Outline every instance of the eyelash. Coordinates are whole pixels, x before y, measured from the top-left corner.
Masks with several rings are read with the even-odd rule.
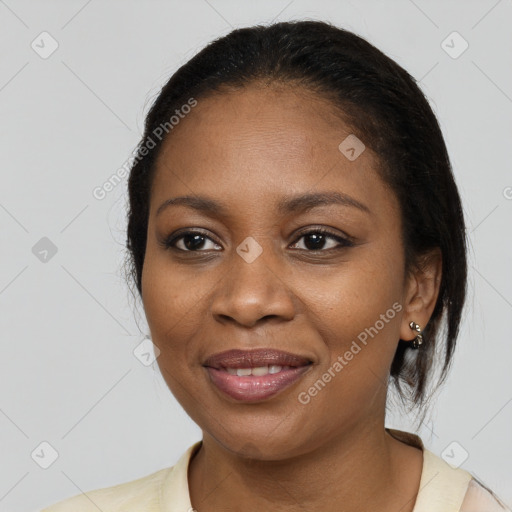
[[[309,249],[298,249],[303,251],[316,253],[321,252],[328,252],[354,246],[354,243],[349,239],[336,234],[325,228],[320,227],[301,232],[292,244],[295,245],[302,238],[311,234],[318,234],[327,235],[328,237],[333,239],[341,245],[327,249],[307,250]],[[210,240],[215,243],[217,243],[208,236],[206,232],[199,230],[191,230],[171,235],[160,243],[166,248],[173,249],[182,252],[194,253],[201,252],[208,252],[208,250],[199,250],[193,251],[185,249],[180,249],[175,246],[176,242],[189,235],[200,235]]]

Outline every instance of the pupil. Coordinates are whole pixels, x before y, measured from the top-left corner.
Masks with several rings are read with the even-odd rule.
[[[185,247],[189,250],[192,250],[200,248],[204,243],[204,238],[202,235],[198,234],[193,234],[195,235],[186,235],[184,238],[184,243]],[[192,243],[188,243],[192,238],[193,242]]]
[[[316,250],[322,247],[325,240],[324,239],[324,235],[322,234],[317,234],[313,233],[308,235],[307,234],[305,244],[307,248],[312,250]],[[313,240],[313,243],[308,243],[308,240]]]

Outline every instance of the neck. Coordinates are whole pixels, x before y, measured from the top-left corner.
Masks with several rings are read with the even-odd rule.
[[[309,510],[338,511],[342,502],[344,512],[355,512],[364,509],[377,509],[382,512],[391,511],[412,512],[421,476],[422,452],[395,439],[386,432],[383,425],[368,423],[362,428],[355,428],[313,450],[291,459],[276,461],[265,461],[243,458],[227,450],[208,434],[204,433],[202,446],[190,463],[189,472],[189,486],[193,508],[202,512],[224,511],[228,502],[233,510],[258,510],[269,509],[285,512]]]

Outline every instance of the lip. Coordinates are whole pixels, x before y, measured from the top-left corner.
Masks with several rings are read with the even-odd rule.
[[[267,348],[246,351],[242,350],[231,350],[216,354],[207,358],[203,365],[208,372],[211,381],[222,393],[239,402],[255,402],[271,398],[280,393],[291,386],[301,378],[303,374],[309,370],[312,364],[311,360],[302,356]],[[227,372],[227,368],[255,368],[273,365],[287,367],[276,373],[259,376],[243,376],[233,375]]]
[[[232,368],[253,368],[268,365],[274,365],[300,367],[307,365],[311,362],[308,358],[287,352],[277,350],[268,348],[245,350],[234,349],[215,354],[206,359],[202,366],[210,367],[215,369]]]

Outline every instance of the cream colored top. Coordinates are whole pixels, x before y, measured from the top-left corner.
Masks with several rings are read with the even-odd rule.
[[[173,467],[165,468],[141,478],[110,487],[93,490],[64,500],[42,510],[41,512],[120,512],[192,512],[188,483],[188,469],[189,461],[201,444],[200,440],[188,448]],[[502,512],[511,510],[502,505],[466,471],[460,468],[454,469],[442,459],[425,448],[421,440],[417,435],[393,429],[385,429],[395,438],[422,449],[423,453],[423,465],[419,489],[413,512]]]

